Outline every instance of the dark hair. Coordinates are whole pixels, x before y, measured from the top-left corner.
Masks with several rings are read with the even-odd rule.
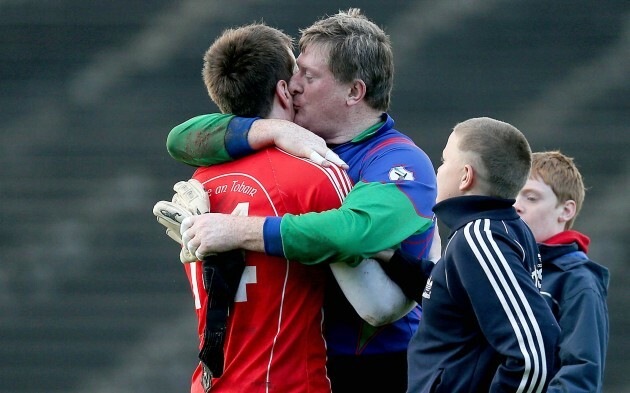
[[[379,27],[362,14],[358,8],[351,8],[345,12],[341,11],[335,15],[319,20],[309,27],[301,30],[302,35],[299,42],[300,51],[311,44],[320,45],[329,50],[328,66],[336,80],[343,83],[348,83],[360,78],[366,85],[366,93],[365,100],[372,108],[384,111],[388,110],[390,104],[394,73],[393,54],[389,36]]]
[[[292,55],[293,45],[292,39],[280,30],[259,23],[255,23],[224,31],[222,35],[216,39],[204,55],[203,79],[207,88],[209,95],[223,113],[230,113],[245,117],[265,117],[271,112],[277,81],[282,80],[289,81],[295,68],[295,60]]]

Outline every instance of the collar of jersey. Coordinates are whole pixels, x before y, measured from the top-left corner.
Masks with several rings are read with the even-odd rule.
[[[350,141],[354,143],[363,141],[367,139],[372,136],[380,130],[387,121],[389,117],[385,112],[381,116],[381,121],[377,123],[369,128],[365,130]]]

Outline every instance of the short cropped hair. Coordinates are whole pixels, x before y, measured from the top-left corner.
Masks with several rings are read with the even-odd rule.
[[[530,178],[533,179],[541,180],[550,187],[556,196],[560,205],[569,200],[573,200],[576,205],[576,209],[575,216],[565,224],[565,229],[571,229],[583,204],[585,196],[585,188],[582,176],[574,162],[573,158],[567,156],[558,151],[549,151],[545,152],[537,152],[532,154],[532,166]]]
[[[453,131],[459,138],[459,150],[473,152],[478,159],[476,170],[482,183],[486,189],[487,195],[507,199],[514,199],[527,181],[531,167],[532,153],[528,142],[524,135],[515,127],[505,122],[486,117],[468,119],[456,125]]]
[[[363,80],[366,86],[365,102],[372,108],[383,111],[387,111],[390,104],[394,73],[393,54],[390,38],[381,28],[364,16],[358,8],[351,8],[346,11],[341,11],[337,14],[321,19],[309,27],[301,30],[301,37],[299,41],[300,51],[312,44],[320,45],[329,51],[328,66],[337,82],[349,83],[357,79]]]
[[[259,23],[255,23],[227,30],[205,51],[202,75],[209,94],[212,99],[223,113],[230,113],[244,117],[267,117],[271,111],[277,82],[281,80],[289,81],[295,68],[295,61],[292,56],[293,46],[293,39],[280,30]]]

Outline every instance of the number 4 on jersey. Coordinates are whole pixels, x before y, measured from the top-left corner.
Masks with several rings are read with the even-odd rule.
[[[235,302],[243,302],[247,301],[246,284],[254,284],[257,282],[256,271],[256,266],[246,266],[239,284],[235,297]],[[195,302],[195,307],[200,310],[201,304],[199,297],[199,288],[198,290],[199,280],[196,279],[197,275],[197,268],[201,269],[201,265],[194,262],[190,264],[193,289],[193,295]],[[249,202],[238,203],[231,213],[232,215],[241,216],[248,216],[249,208]]]
[[[246,266],[245,268],[237,290],[235,298],[235,302],[243,302],[247,301],[247,297],[246,284],[254,284],[257,282],[256,271],[256,266]],[[239,216],[248,216],[249,208],[249,203],[239,203],[232,212],[231,214]]]

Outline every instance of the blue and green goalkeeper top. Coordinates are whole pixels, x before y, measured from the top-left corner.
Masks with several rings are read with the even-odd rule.
[[[435,205],[436,191],[435,171],[429,158],[410,138],[394,129],[394,120],[384,112],[380,122],[348,142],[330,147],[349,165],[348,173],[355,184],[340,208],[323,212],[267,218],[264,227],[265,250],[268,254],[298,261],[305,264],[343,262],[355,265],[379,251],[389,248],[402,248],[406,253],[420,257],[427,257],[433,237],[434,215],[431,209]],[[327,345],[329,355],[354,355],[406,351],[410,338],[417,329],[421,315],[420,307],[416,307],[405,317],[389,325],[375,328],[361,320],[334,281],[330,279],[331,283],[325,305]],[[239,158],[253,152],[247,142],[247,133],[255,118],[243,118],[222,114],[212,114],[195,117],[173,128],[168,137],[167,150],[176,160],[195,166],[211,165]]]

